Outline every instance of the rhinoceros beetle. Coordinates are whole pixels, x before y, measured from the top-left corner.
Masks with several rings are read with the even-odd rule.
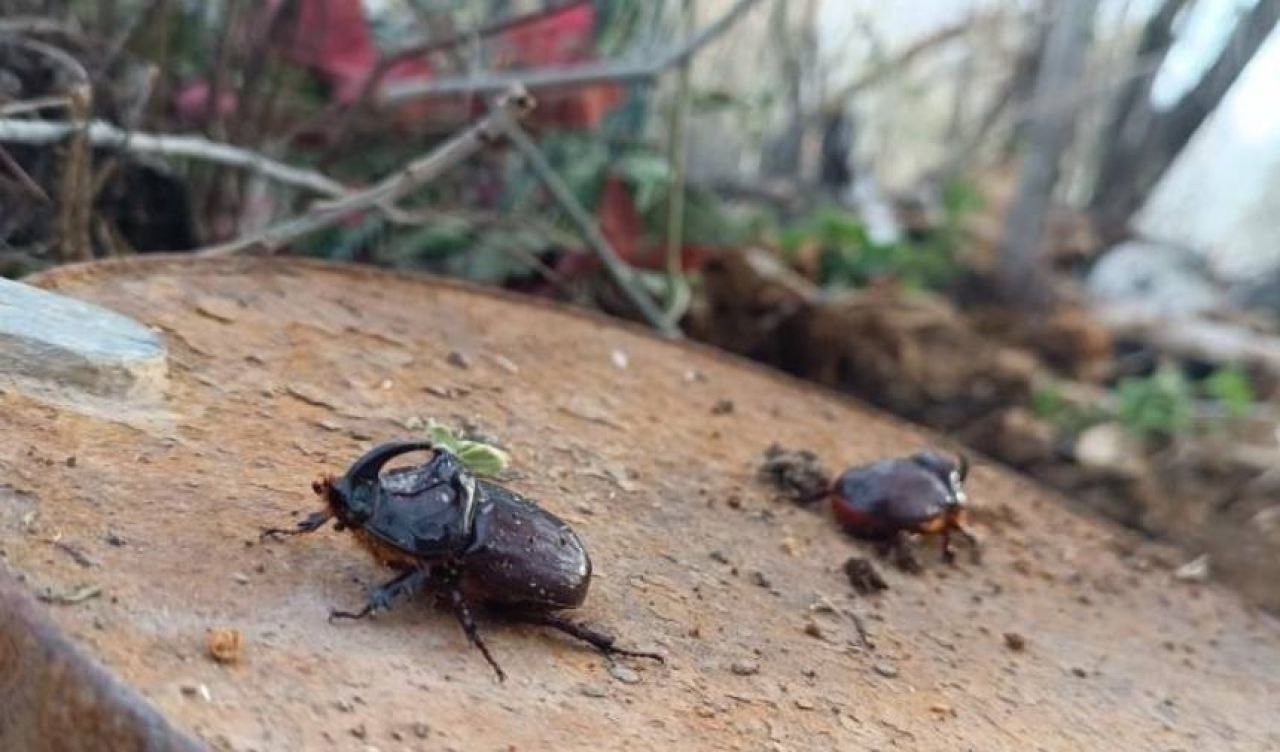
[[[964,486],[968,471],[968,461],[962,454],[954,461],[935,452],[925,451],[904,458],[888,459],[848,470],[837,479],[832,490],[832,507],[835,518],[851,534],[860,538],[885,542],[897,550],[899,564],[911,570],[918,567],[907,545],[907,537],[912,534],[941,534],[942,557],[949,562],[954,560],[951,537],[953,531],[968,540],[977,559],[978,547],[976,538],[963,527],[965,506],[967,502]]]
[[[592,573],[590,559],[580,539],[564,521],[497,484],[474,478],[455,455],[428,442],[395,442],[376,447],[357,460],[342,477],[325,476],[312,485],[327,506],[301,520],[294,529],[265,529],[263,538],[314,532],[334,518],[336,530],[350,530],[378,562],[398,572],[392,580],[373,590],[363,608],[355,612],[333,610],[329,619],[360,619],[391,607],[394,600],[429,589],[452,610],[466,634],[502,680],[506,676],[480,635],[472,612],[475,606],[493,607],[512,620],[552,627],[594,646],[605,654],[661,659],[657,654],[618,648],[612,637],[557,615],[556,611],[579,607],[586,597]],[[394,457],[421,450],[433,450],[432,459],[420,466],[381,471]]]

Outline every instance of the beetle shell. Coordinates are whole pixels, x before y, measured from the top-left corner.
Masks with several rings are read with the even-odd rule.
[[[477,485],[478,502],[475,523],[475,543],[464,553],[463,567],[463,589],[479,601],[497,605],[532,606],[544,609],[574,608],[580,605],[587,595],[592,569],[586,549],[574,531],[562,520],[518,495],[492,483],[479,481]]]
[[[846,471],[835,482],[832,504],[834,516],[847,531],[859,537],[870,539],[886,539],[903,530],[915,532],[939,532],[945,527],[950,501],[950,490],[942,477],[910,459],[890,459]]]

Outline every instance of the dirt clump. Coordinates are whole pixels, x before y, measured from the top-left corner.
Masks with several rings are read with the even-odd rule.
[[[889,589],[889,585],[871,561],[864,557],[853,556],[846,560],[843,568],[850,584],[857,593],[864,595]]]
[[[831,477],[814,452],[805,449],[789,450],[775,443],[767,448],[758,471],[761,479],[776,488],[782,496],[798,504],[808,505],[821,500],[831,489]]]

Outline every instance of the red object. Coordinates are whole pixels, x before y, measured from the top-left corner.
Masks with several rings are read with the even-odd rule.
[[[622,181],[615,177],[606,177],[597,209],[597,215],[601,231],[622,259],[632,264],[636,264],[639,244],[643,239],[643,225],[627,187]]]

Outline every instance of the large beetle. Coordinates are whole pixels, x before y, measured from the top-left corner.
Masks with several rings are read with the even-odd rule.
[[[612,637],[557,615],[556,611],[579,607],[586,597],[592,573],[590,559],[580,539],[564,521],[499,485],[474,478],[455,455],[428,442],[399,442],[379,445],[357,460],[342,477],[325,476],[312,485],[327,507],[302,519],[293,529],[268,529],[263,538],[313,532],[334,518],[336,530],[350,530],[378,562],[398,572],[393,579],[372,591],[365,606],[357,612],[331,611],[330,619],[359,619],[390,607],[395,599],[430,589],[453,611],[471,642],[478,648],[502,680],[506,676],[480,636],[472,613],[475,606],[493,607],[510,619],[552,627],[592,645],[606,654],[663,659],[657,654],[618,648]],[[419,450],[435,451],[427,464],[381,472],[390,459]]]

